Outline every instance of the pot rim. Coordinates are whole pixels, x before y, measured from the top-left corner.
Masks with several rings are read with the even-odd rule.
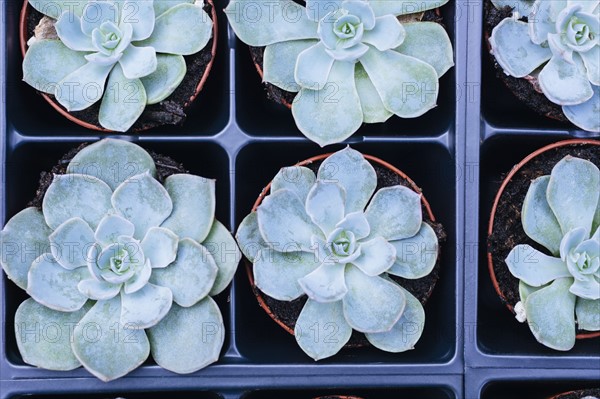
[[[218,38],[218,22],[216,9],[213,0],[206,0],[211,6],[211,15],[213,23],[213,32],[211,52],[211,58],[207,65],[203,75],[192,96],[184,103],[183,108],[188,108],[195,100],[203,88],[212,69],[216,55]],[[116,132],[84,121],[72,115],[55,100],[45,93],[38,91],[39,94],[60,114],[72,122],[87,129],[107,133],[116,133]],[[22,57],[25,57],[28,48],[27,41],[27,19],[31,7],[28,0],[24,0],[20,15],[19,26],[19,33],[20,45]],[[144,128],[125,132],[122,134],[129,134],[148,130],[151,128]]]
[[[407,181],[411,189],[420,195],[422,205],[424,206],[427,213],[432,222],[436,222],[436,220],[429,203],[423,194],[421,190],[412,179],[399,169],[387,162],[373,156],[361,153],[364,158],[392,171]],[[253,267],[252,263],[246,260],[244,263],[249,281],[261,308],[278,324],[286,331],[290,334],[294,336],[294,331],[275,315],[264,299],[263,293],[259,291],[255,284],[253,273]],[[315,162],[323,160],[334,154],[332,152],[320,155],[314,156],[303,161],[298,162],[293,166],[305,166]],[[272,180],[261,192],[254,204],[251,211],[254,212],[259,206],[270,191]],[[355,399],[351,397],[347,399]]]
[[[516,173],[526,164],[534,158],[550,150],[557,148],[574,145],[593,145],[600,146],[600,141],[589,139],[570,139],[553,143],[545,146],[531,153],[513,167],[502,183],[496,194],[491,210],[487,232],[487,237],[488,241],[493,232],[494,223],[497,207],[504,191]],[[492,283],[497,294],[502,300],[510,311],[514,314],[514,308],[507,300],[500,287],[494,271],[494,264],[492,254],[488,247],[487,254],[488,270]],[[596,332],[580,333],[576,335],[576,339],[584,339],[600,337],[600,331]]]

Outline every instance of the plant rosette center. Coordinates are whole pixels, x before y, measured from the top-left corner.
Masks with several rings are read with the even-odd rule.
[[[184,56],[198,53],[207,45],[212,36],[213,22],[203,9],[203,3],[190,0],[129,0],[111,1],[83,0],[77,3],[67,0],[46,1],[28,0],[31,6],[52,19],[59,40],[33,37],[29,41],[23,64],[24,81],[39,91],[52,95],[69,112],[82,111],[100,102],[98,117],[99,124],[106,129],[123,132],[128,130],[139,118],[147,105],[157,104],[170,96],[178,87],[187,73],[187,68]]]
[[[557,350],[569,350],[575,345],[576,329],[591,331],[600,331],[600,225],[600,170],[591,162],[583,159],[567,156],[554,166],[550,175],[533,179],[523,202],[521,218],[523,228],[528,237],[546,249],[550,255],[525,244],[515,246],[506,258],[506,264],[511,274],[519,279],[520,301],[514,306],[518,321],[527,321],[532,332],[540,343]]]
[[[351,231],[348,231],[341,228],[338,228],[331,233],[327,241],[326,246],[329,254],[336,257],[338,262],[348,262],[352,260],[352,257],[356,258],[360,255],[360,251],[355,234]],[[312,241],[318,242],[319,238],[318,236],[314,236]]]
[[[298,93],[291,105],[293,117],[300,131],[311,140],[322,146],[343,141],[357,131],[363,123],[382,123],[394,115],[404,118],[416,118],[435,107],[439,90],[439,79],[454,65],[452,44],[444,28],[439,24],[431,22],[415,22],[401,23],[398,16],[424,12],[444,5],[448,0],[401,1],[335,0],[329,1],[307,0],[304,7],[290,0],[250,3],[246,0],[231,0],[225,11],[230,23],[238,37],[249,46],[265,47],[262,59],[263,80],[287,92]],[[257,18],[247,18],[250,4]],[[292,12],[297,18],[289,19]]]
[[[571,50],[579,52],[585,52],[591,50],[594,46],[598,45],[600,25],[600,19],[595,14],[584,12],[580,5],[573,5],[562,10],[556,20],[556,29],[560,34],[562,44],[566,46]]]
[[[64,175],[56,175],[44,194],[42,209],[28,208],[11,218],[0,234],[2,245],[1,265],[8,277],[31,296],[19,306],[15,316],[16,341],[23,359],[28,364],[52,370],[72,370],[82,365],[101,380],[108,381],[125,375],[143,363],[150,354],[161,367],[177,373],[191,373],[217,361],[224,339],[224,327],[219,308],[210,296],[221,293],[233,278],[240,256],[236,243],[227,229],[215,219],[215,181],[188,174],[174,174],[166,178],[163,185],[156,179],[157,171],[152,157],[140,147],[126,141],[106,139],[83,148],[70,162]],[[21,331],[31,331],[48,323],[61,327],[60,338],[55,340],[31,340]],[[209,324],[214,334],[200,336],[197,329]],[[221,250],[237,256],[221,257]],[[36,248],[34,257],[31,248]]]
[[[246,257],[253,263],[254,284],[265,294],[280,301],[292,301],[306,294],[308,298],[296,322],[294,334],[301,349],[316,360],[333,356],[347,343],[354,330],[364,333],[371,344],[384,351],[399,352],[411,349],[420,338],[425,320],[424,309],[419,301],[389,276],[398,276],[409,279],[423,278],[432,271],[437,261],[438,239],[431,226],[422,220],[421,195],[399,184],[376,191],[377,177],[374,168],[360,153],[348,147],[324,159],[316,175],[304,166],[283,168],[272,181],[270,194],[264,198],[259,207],[242,221],[237,233],[237,240]],[[338,327],[331,340],[315,340],[311,333],[311,325],[326,330],[332,322]]]
[[[548,100],[562,107],[565,117],[578,127],[591,132],[600,132],[600,120],[597,116],[600,105],[600,10],[600,0],[567,0],[563,1],[529,0],[519,0],[512,2],[504,0],[490,0],[499,9],[507,5],[514,8],[513,15],[502,20],[493,30],[489,41],[493,55],[506,74],[517,78],[534,77],[537,81],[541,90]],[[527,17],[526,21],[520,17]]]

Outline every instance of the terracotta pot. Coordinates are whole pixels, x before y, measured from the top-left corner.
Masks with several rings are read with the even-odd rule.
[[[207,80],[213,65],[217,50],[218,34],[218,25],[216,9],[212,0],[207,0],[211,7],[211,16],[213,23],[213,33],[211,53],[212,56],[200,81],[198,84],[194,93],[184,105],[184,108],[188,108],[196,98],[204,86]],[[69,120],[87,129],[104,132],[112,132],[112,131],[84,121],[74,116],[70,113],[52,97],[45,93],[40,92],[43,98],[58,112]],[[28,47],[27,43],[28,39],[27,24],[27,19],[32,8],[29,4],[29,0],[24,0],[20,16],[20,25],[19,30],[21,53],[24,58]],[[134,131],[142,131],[148,129],[140,129]]]
[[[253,274],[253,264],[246,260],[245,264],[248,277],[259,304],[272,319],[291,335],[294,335],[294,331],[276,316],[265,301],[263,294],[255,285]],[[420,194],[422,194],[421,189],[404,173],[392,165],[376,157],[363,154],[364,158],[382,167],[392,171],[404,179],[409,183],[411,189]],[[296,164],[296,166],[305,166],[317,162],[322,161],[329,157],[333,153],[329,153],[309,158]],[[252,207],[252,212],[256,211],[262,201],[269,193],[272,182],[270,182],[262,191]],[[435,218],[429,204],[424,195],[421,196],[421,202],[426,211],[428,216],[432,222],[435,222]]]
[[[502,195],[507,186],[511,181],[514,175],[526,164],[534,158],[550,150],[561,147],[565,147],[579,144],[600,146],[600,141],[581,139],[575,139],[558,142],[548,145],[533,152],[516,165],[511,170],[502,183],[498,191],[493,204],[489,221],[487,235],[489,239],[493,232],[496,210]],[[492,253],[488,250],[487,254],[488,262],[488,270],[494,287],[497,293],[512,313],[515,313],[512,305],[507,300],[499,284],[494,271],[494,266]],[[576,334],[578,339],[594,338],[600,336],[600,331],[596,332],[584,333]]]

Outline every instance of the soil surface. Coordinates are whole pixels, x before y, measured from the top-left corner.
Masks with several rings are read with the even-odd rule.
[[[536,91],[534,85],[528,80],[524,78],[516,78],[506,75],[503,70],[494,57],[490,52],[490,47],[488,39],[491,35],[493,29],[497,25],[504,19],[511,16],[513,10],[508,6],[499,10],[494,7],[490,0],[486,0],[484,8],[484,52],[488,53],[493,64],[497,76],[517,98],[539,114],[558,121],[570,123],[562,111],[560,106],[551,102],[543,93]],[[527,18],[522,18],[523,21],[527,21]]]
[[[587,396],[592,396],[600,399],[600,388],[594,388],[590,389],[582,390],[560,394],[549,399],[581,399]]]
[[[204,75],[208,66],[212,59],[212,48],[215,37],[213,36],[204,49],[195,54],[184,57],[187,65],[187,74],[179,86],[168,98],[157,104],[147,105],[141,116],[128,132],[137,132],[164,125],[182,125],[186,118],[186,110],[190,105],[190,99],[194,96],[197,87]],[[102,128],[98,120],[98,115],[101,101],[84,110],[70,113],[75,117],[83,121]],[[27,37],[34,37],[34,30],[44,15],[29,6],[29,14],[27,20]],[[212,19],[212,6],[206,2],[204,9]],[[54,96],[48,96],[54,100]]]
[[[535,157],[522,167],[513,177],[505,189],[499,201],[496,212],[492,234],[488,239],[488,250],[492,255],[493,269],[501,291],[505,297],[504,302],[513,307],[520,299],[518,287],[520,281],[511,274],[505,263],[505,259],[513,248],[519,244],[527,244],[546,254],[550,255],[548,250],[528,237],[524,232],[521,221],[521,210],[523,202],[532,180],[545,175],[549,175],[555,164],[568,155],[588,160],[600,167],[600,151],[598,146],[580,144],[551,149]],[[505,176],[501,176],[503,181]]]
[[[36,192],[35,198],[28,204],[28,207],[36,207],[41,210],[44,196],[47,190],[51,184],[55,175],[61,175],[66,173],[67,166],[76,154],[91,143],[84,143],[66,153],[52,169],[51,171],[45,171],[40,174],[40,179],[39,186]],[[157,171],[157,180],[162,184],[167,177],[174,174],[189,173],[189,171],[180,164],[168,157],[146,150],[154,160]]]
[[[297,93],[290,92],[282,89],[268,82],[264,82],[265,90],[268,98],[272,101],[283,104],[290,107]],[[250,54],[255,65],[262,71],[263,69],[263,58],[265,47],[257,47],[249,46]],[[424,12],[421,21],[428,21],[442,24],[443,20],[439,13],[439,10],[429,10]],[[297,3],[301,3],[300,1],[296,1]]]
[[[435,286],[439,278],[440,266],[440,255],[442,250],[442,246],[446,239],[446,234],[441,223],[434,222],[430,219],[424,206],[422,205],[423,221],[429,224],[434,230],[438,238],[439,243],[437,263],[430,274],[420,279],[410,280],[391,275],[389,276],[413,295],[424,305],[430,297]],[[267,306],[270,308],[274,315],[290,329],[294,330],[295,324],[308,297],[305,295],[293,301],[280,301],[272,298],[264,294],[253,284],[253,290],[256,296],[262,297]],[[378,182],[376,190],[386,187],[397,185],[402,185],[412,189],[408,181],[395,173],[377,164],[372,164],[377,174],[377,178]],[[360,347],[370,345],[363,333],[353,331],[351,338],[345,347]],[[316,173],[322,161],[305,165]]]

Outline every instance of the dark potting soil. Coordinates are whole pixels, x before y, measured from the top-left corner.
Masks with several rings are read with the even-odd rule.
[[[570,392],[562,394],[560,394],[550,399],[581,399],[587,396],[591,396],[593,397],[600,398],[600,388],[591,388],[593,389],[588,389]]]
[[[215,37],[212,37],[206,47],[196,54],[184,57],[187,65],[187,73],[180,85],[168,98],[157,104],[147,105],[141,116],[129,130],[131,132],[137,132],[164,125],[182,125],[186,118],[186,110],[190,105],[190,99],[194,96],[197,87],[204,75],[208,66],[212,59],[212,48]],[[101,100],[84,110],[70,113],[74,117],[98,127],[102,128],[98,120],[98,116]],[[34,30],[44,15],[29,6],[30,11],[27,20],[27,37],[34,37]],[[206,3],[204,9],[212,20],[212,4]],[[54,101],[53,94],[48,96]]]
[[[521,210],[523,202],[532,180],[545,175],[549,175],[555,164],[568,155],[588,160],[600,167],[600,149],[597,145],[577,145],[554,148],[537,156],[524,165],[513,177],[504,190],[497,207],[492,234],[488,239],[488,250],[492,255],[493,269],[501,291],[505,297],[504,302],[513,307],[520,299],[518,286],[520,281],[511,274],[505,263],[505,259],[513,248],[519,244],[527,244],[549,255],[548,250],[528,237],[524,232],[521,221]],[[503,181],[505,176],[501,176]]]
[[[446,234],[441,224],[431,220],[424,206],[422,206],[423,220],[433,228],[438,238],[439,245],[437,262],[434,268],[430,274],[420,279],[412,280],[390,275],[390,277],[413,295],[424,305],[430,297],[435,286],[439,278],[440,270],[440,257],[442,246],[446,239]],[[272,298],[264,294],[253,284],[253,290],[256,296],[262,297],[265,303],[270,309],[275,317],[293,331],[297,320],[308,297],[305,295],[293,301],[280,301]],[[398,175],[392,171],[372,162],[376,172],[378,182],[376,190],[386,187],[401,185],[413,189],[407,180]],[[345,347],[361,347],[370,345],[363,333],[353,331],[351,338]],[[316,173],[322,161],[319,161],[305,166]]]
[[[277,103],[283,104],[290,107],[297,93],[290,92],[282,89],[268,82],[263,82],[268,99]],[[255,65],[262,71],[263,69],[263,58],[265,47],[257,47],[249,46],[250,54]],[[428,21],[442,24],[443,19],[440,15],[438,10],[427,10],[423,15],[422,21]],[[302,2],[297,1],[298,3]]]
[[[44,196],[47,190],[51,184],[55,175],[61,175],[66,173],[67,166],[77,153],[90,144],[84,143],[66,153],[52,169],[51,171],[45,171],[40,174],[40,182],[34,198],[28,205],[30,207],[36,207],[41,210]],[[183,165],[166,156],[161,155],[148,150],[146,150],[154,160],[157,172],[157,179],[161,184],[168,177],[174,174],[185,173],[189,173],[189,171],[183,167]]]
[[[493,30],[504,18],[512,16],[512,8],[507,6],[499,10],[488,0],[484,3],[484,49],[489,55],[495,70],[497,78],[501,80],[507,87],[517,98],[539,114],[558,121],[570,123],[562,111],[560,106],[551,102],[543,93],[536,91],[532,83],[524,78],[517,78],[506,75],[503,70],[494,57],[490,52],[490,46],[488,40]],[[524,22],[528,19],[523,18]]]

